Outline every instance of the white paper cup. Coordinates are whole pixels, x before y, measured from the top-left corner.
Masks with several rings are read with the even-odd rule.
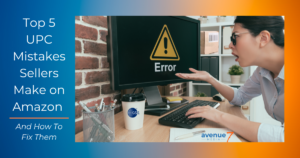
[[[123,114],[124,116],[125,128],[129,130],[134,130],[139,129],[143,127],[144,116],[145,104],[145,100],[141,101],[136,101],[130,102],[122,101]]]

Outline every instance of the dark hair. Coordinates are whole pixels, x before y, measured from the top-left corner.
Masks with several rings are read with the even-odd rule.
[[[248,29],[253,36],[257,36],[261,31],[265,30],[269,31],[273,38],[275,44],[281,47],[284,47],[284,31],[283,33],[284,27],[284,21],[282,16],[237,16],[234,22],[235,23],[241,23],[243,28],[244,28]]]

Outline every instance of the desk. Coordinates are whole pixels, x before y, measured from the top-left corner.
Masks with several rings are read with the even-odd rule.
[[[115,142],[169,142],[170,129],[175,127],[160,125],[157,120],[167,114],[160,116],[144,115],[144,123],[143,128],[136,130],[132,131],[125,129],[125,125],[123,115],[123,110],[115,115]],[[235,115],[242,118],[246,119],[247,118],[243,115],[240,107],[229,104],[227,100],[224,102],[220,102],[220,106],[217,109],[224,112]],[[194,128],[225,128],[225,127],[209,120],[205,120],[198,125]],[[199,100],[214,101],[211,97],[181,97],[186,99],[190,102],[195,100]],[[83,132],[79,132],[81,133],[76,134],[75,139],[76,142],[83,142]],[[248,141],[235,133],[239,139],[243,142],[247,142]],[[176,108],[178,109],[182,107]]]

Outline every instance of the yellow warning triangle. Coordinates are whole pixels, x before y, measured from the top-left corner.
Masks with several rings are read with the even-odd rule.
[[[174,43],[172,39],[171,35],[168,29],[167,25],[164,25],[158,39],[152,52],[150,58],[152,60],[156,60],[179,61],[180,59]]]

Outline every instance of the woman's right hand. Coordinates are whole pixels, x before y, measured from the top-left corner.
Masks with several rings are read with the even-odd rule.
[[[208,82],[208,80],[212,77],[208,72],[204,71],[199,71],[192,68],[189,68],[190,71],[194,73],[177,73],[175,74],[178,78],[179,77],[183,79],[190,80],[200,81],[204,81]]]

